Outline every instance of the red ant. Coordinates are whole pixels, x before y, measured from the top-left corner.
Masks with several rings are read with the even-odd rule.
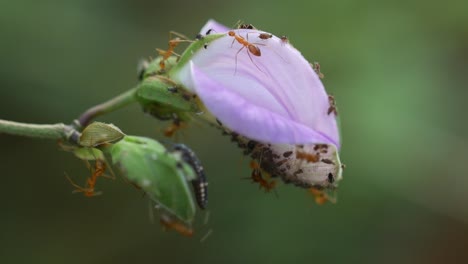
[[[106,169],[106,165],[105,161],[98,159],[95,162],[95,167],[93,172],[92,173],[91,177],[88,178],[86,183],[87,183],[86,187],[84,188],[78,185],[71,180],[72,179],[67,176],[69,175],[65,175],[72,185],[76,188],[78,188],[73,192],[83,192],[83,193],[86,197],[90,197],[95,196],[100,194],[100,192],[95,192],[95,187],[97,180],[98,177],[105,176],[104,174]]]
[[[243,48],[247,47],[248,51],[249,52],[256,56],[261,56],[261,52],[259,48],[233,31],[229,31],[228,34],[228,35],[232,37],[239,42],[239,43],[244,46],[236,53],[239,53]],[[233,42],[234,44],[234,39]]]
[[[252,172],[250,179],[255,183],[259,183],[259,189],[264,188],[266,192],[270,192],[272,190],[276,187],[276,181],[273,180],[269,182],[263,178],[261,171],[260,165],[255,161],[252,160],[250,163],[250,167],[253,169]]]
[[[173,124],[169,125],[165,130],[164,128],[164,135],[167,137],[172,137],[177,131],[185,126],[185,122],[184,124],[179,118],[175,118],[172,123]]]
[[[311,187],[310,189],[309,187],[309,193],[313,195],[315,199],[315,201],[318,205],[322,205],[326,203],[327,202],[336,203],[336,198],[329,196],[326,192],[315,187]]]
[[[187,42],[194,42],[190,40],[185,36],[179,33],[170,30],[169,35],[169,47],[167,50],[157,49],[159,48],[156,49],[162,58],[160,62],[159,63],[161,71],[165,71],[165,61],[167,61],[169,57],[173,55],[180,56],[174,52],[174,50],[180,43]],[[173,39],[172,40],[172,35],[176,35],[177,37]]]
[[[252,54],[259,57],[261,56],[261,52],[259,48],[255,45],[249,42],[248,39],[248,32],[247,35],[247,40],[234,32],[232,30],[228,32],[228,35],[234,38],[232,44],[236,41],[243,46],[237,51],[235,59],[236,59],[236,71],[237,69],[237,55],[245,48],[247,48],[247,53],[249,57],[249,58],[252,62],[259,70],[263,72],[255,63],[250,55],[251,54]]]
[[[298,159],[307,160],[305,161],[314,163],[318,162],[320,159],[320,153],[314,154],[312,154],[304,152],[296,151],[296,156]]]
[[[162,214],[160,219],[160,223],[166,228],[168,229],[172,229],[185,236],[192,237],[194,232],[192,228],[179,221],[168,216],[169,215]]]
[[[330,106],[329,107],[327,113],[329,116],[332,113],[336,114],[334,115],[337,116],[338,114],[338,110],[337,112],[336,104],[334,96],[330,95],[328,95],[328,98]]]

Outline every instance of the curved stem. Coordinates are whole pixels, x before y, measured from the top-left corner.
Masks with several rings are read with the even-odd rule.
[[[72,142],[77,142],[79,135],[79,133],[71,127],[66,125],[62,123],[52,124],[30,124],[4,120],[0,119],[0,133],[7,133],[7,134],[23,136],[36,138],[53,139],[66,139]]]
[[[97,117],[124,107],[136,101],[135,95],[136,93],[137,87],[135,87],[101,104],[95,106],[91,108],[86,111],[75,121],[76,125],[80,129],[87,126],[93,119]]]

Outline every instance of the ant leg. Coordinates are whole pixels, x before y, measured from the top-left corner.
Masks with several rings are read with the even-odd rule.
[[[234,43],[236,40],[234,37],[233,40],[231,44],[231,48],[232,48]]]
[[[275,50],[270,48],[267,44],[263,43],[259,43],[255,42],[256,43],[252,43],[250,44],[264,46],[266,48],[267,48],[272,51],[278,56],[286,63],[289,64],[289,61],[287,60],[282,56]]]
[[[237,57],[240,52],[246,47],[244,46],[242,46],[237,52],[235,56],[235,71],[234,75],[236,75],[237,69]]]
[[[254,62],[251,56],[249,51],[247,49],[247,54],[252,63],[255,65],[258,70],[265,74],[267,74],[265,72],[260,69],[258,65]]]
[[[71,185],[75,187],[76,189],[72,192],[74,193],[81,192],[85,192],[89,191],[87,189],[82,187],[77,184],[69,177],[67,173],[65,173],[65,177],[67,178]]]
[[[261,71],[262,73],[267,74],[263,71],[262,71],[259,67],[253,60],[248,49],[247,50],[247,54],[249,57],[249,58],[254,65],[255,65],[257,69]],[[249,44],[248,37],[249,31],[248,33],[247,31],[246,36],[246,40]],[[252,45],[253,45],[253,43],[249,43]],[[252,33],[251,31],[250,33]]]
[[[185,35],[175,31],[169,31],[169,39],[172,39],[173,34],[174,35],[181,38],[183,40],[190,40],[192,42],[189,37],[185,36]]]

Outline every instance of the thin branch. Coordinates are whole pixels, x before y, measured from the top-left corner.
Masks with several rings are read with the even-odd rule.
[[[24,136],[28,137],[50,139],[65,139],[70,141],[74,143],[78,143],[79,133],[75,129],[62,123],[52,124],[33,124],[10,121],[0,119],[0,133],[4,133],[14,135]]]
[[[80,130],[88,125],[95,118],[101,115],[103,115],[124,107],[136,101],[135,95],[137,88],[135,87],[103,103],[90,108],[86,111],[76,120],[74,125]]]

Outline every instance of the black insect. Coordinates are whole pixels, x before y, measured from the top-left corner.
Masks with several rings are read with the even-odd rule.
[[[257,29],[251,24],[240,24],[238,27],[238,29]]]
[[[208,184],[207,179],[200,161],[195,154],[190,148],[183,144],[177,144],[174,146],[174,150],[180,152],[183,160],[192,167],[197,177],[191,181],[195,194],[196,200],[198,205],[201,209],[205,209],[207,205],[208,201],[208,190],[207,188]]]
[[[329,183],[333,183],[334,182],[334,178],[332,173],[330,173],[326,176],[328,176],[328,179]]]

